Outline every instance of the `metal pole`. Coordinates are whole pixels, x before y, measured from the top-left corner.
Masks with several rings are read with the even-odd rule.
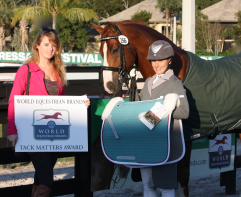
[[[176,16],[174,16],[173,21],[173,42],[176,46],[177,43],[176,38]]]
[[[182,27],[182,48],[187,51],[189,51],[195,53],[195,0],[183,0],[182,3],[182,20],[183,18]]]

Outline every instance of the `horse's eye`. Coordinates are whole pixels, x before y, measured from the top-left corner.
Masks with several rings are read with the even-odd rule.
[[[112,50],[112,54],[116,54],[117,53],[119,49],[117,48],[113,49]]]

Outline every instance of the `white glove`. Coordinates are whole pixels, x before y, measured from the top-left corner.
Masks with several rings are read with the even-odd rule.
[[[124,102],[124,99],[121,97],[116,97],[112,99],[111,99],[107,105],[106,106],[103,112],[101,117],[103,121],[104,120],[107,119],[114,107],[117,103],[121,101],[122,102]]]
[[[179,94],[174,93],[170,93],[165,96],[163,107],[164,105],[165,109],[166,107],[168,111],[167,112],[162,119],[166,118],[168,115],[172,113],[175,108],[180,106],[180,99],[178,95]]]

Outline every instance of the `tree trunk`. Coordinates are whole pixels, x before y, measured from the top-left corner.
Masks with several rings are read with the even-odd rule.
[[[21,51],[25,51],[25,30],[23,26],[21,27],[22,37],[22,43],[21,46],[22,44]],[[23,20],[23,19],[22,18],[22,20]]]
[[[172,37],[173,33],[173,17],[171,15],[170,20],[170,37],[173,42],[173,35]]]
[[[27,35],[28,24],[26,20],[27,19],[22,18],[20,21],[19,25],[20,27],[20,33],[22,37],[21,50],[22,51],[26,51],[27,49],[26,45],[26,41],[28,34]]]
[[[52,28],[55,29],[56,29],[56,19],[57,15],[55,14],[53,14],[53,24]]]
[[[0,51],[3,51],[4,50],[4,46],[5,32],[4,26],[0,27]]]
[[[3,40],[4,39],[0,38],[0,51],[3,51]]]
[[[225,41],[225,37],[222,37],[222,41],[221,50],[220,52],[223,52],[224,43]]]
[[[26,51],[25,46],[25,32],[23,30],[22,35],[22,48],[21,46],[22,50],[21,48],[22,51]]]
[[[166,36],[168,39],[169,35],[168,28],[169,14],[169,9],[166,9]]]
[[[124,1],[126,0],[122,0],[123,6],[125,9],[128,9],[128,0]]]

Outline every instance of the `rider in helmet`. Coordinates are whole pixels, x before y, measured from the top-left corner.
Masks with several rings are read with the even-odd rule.
[[[167,42],[162,40],[158,40],[151,44],[149,48],[148,55],[147,59],[149,60],[156,74],[146,80],[143,88],[140,94],[142,100],[148,100],[157,99],[161,97],[159,96],[164,96],[165,100],[171,101],[169,105],[164,107],[168,108],[168,113],[172,113],[172,117],[171,124],[179,124],[178,119],[187,119],[189,115],[189,107],[186,95],[186,92],[181,81],[175,76],[171,66],[175,68],[172,64],[172,59],[175,54],[172,46]],[[157,188],[152,179],[152,167],[148,167],[146,168],[141,168],[141,175],[143,183],[144,191],[144,197],[158,197]],[[163,197],[175,197],[174,189],[166,188],[160,188]],[[165,165],[160,167],[162,173],[157,175],[163,180],[166,180],[166,176],[168,176],[168,172],[165,172]],[[172,126],[170,126],[170,133],[174,130]],[[170,164],[168,165],[173,165],[174,169],[177,165]],[[181,94],[183,97],[179,98]],[[175,127],[176,129],[181,127]]]

